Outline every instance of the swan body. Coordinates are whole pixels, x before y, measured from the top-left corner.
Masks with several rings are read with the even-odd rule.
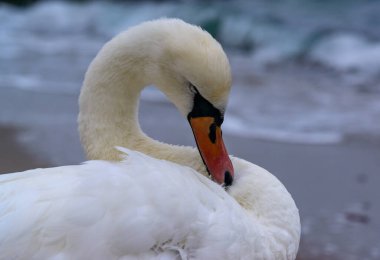
[[[260,167],[241,159],[226,155],[220,129],[231,83],[228,61],[221,47],[210,35],[199,28],[175,19],[162,19],[144,23],[121,34],[106,44],[91,64],[86,74],[80,98],[79,130],[86,155],[92,160],[81,165],[32,170],[13,174],[0,175],[0,259],[295,259],[300,239],[300,224],[298,210],[292,198],[280,181]],[[199,151],[194,148],[165,144],[151,139],[142,132],[137,120],[138,98],[143,86],[154,84],[165,93],[183,115],[187,117],[194,133]],[[228,186],[225,190],[219,183]]]
[[[274,225],[268,230],[264,222],[251,228],[253,220],[259,221],[260,215],[249,215],[239,204],[220,187],[191,168],[147,156],[141,153],[122,149],[128,154],[122,162],[90,161],[78,166],[66,166],[41,170],[37,169],[19,173],[6,175],[1,179],[2,201],[9,201],[5,205],[1,203],[0,242],[0,259],[239,259],[282,259],[293,258],[298,245],[296,241],[285,250],[284,246],[291,238],[292,233],[283,231],[281,227],[276,227],[275,219],[268,219],[267,226]],[[253,175],[264,176],[266,182],[276,181],[272,189],[280,195],[285,188],[271,175],[257,166]],[[239,176],[236,181],[244,181],[245,170],[252,171],[252,165],[236,158]],[[270,232],[278,234],[277,240],[268,238]],[[163,173],[170,175],[166,182],[162,183]],[[145,171],[141,171],[141,165],[145,165]],[[182,192],[178,194],[178,187],[182,187]],[[273,254],[277,247],[278,255]],[[277,206],[275,201],[271,206]]]

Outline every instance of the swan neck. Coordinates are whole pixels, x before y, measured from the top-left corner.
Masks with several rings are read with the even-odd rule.
[[[120,146],[139,151],[156,158],[168,160],[191,167],[200,172],[206,174],[205,167],[197,150],[191,147],[177,146],[159,142],[147,136],[141,129],[138,118],[139,99],[141,92],[145,86],[154,84],[155,71],[151,64],[141,57],[134,57],[126,52],[122,54],[114,51],[121,48],[123,42],[113,40],[105,45],[90,65],[85,77],[79,100],[80,110],[78,120],[80,137],[86,154],[89,159],[114,160],[120,160],[120,152],[113,147]]]

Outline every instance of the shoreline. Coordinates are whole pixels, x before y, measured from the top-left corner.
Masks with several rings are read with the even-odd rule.
[[[0,174],[4,174],[23,171],[36,168],[44,168],[53,166],[48,161],[37,158],[30,151],[17,141],[17,136],[22,130],[17,128],[0,126]]]

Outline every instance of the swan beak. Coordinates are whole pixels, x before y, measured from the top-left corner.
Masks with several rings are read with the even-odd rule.
[[[228,186],[232,184],[234,173],[233,167],[227,151],[222,138],[222,132],[220,127],[215,122],[215,118],[213,117],[203,116],[205,117],[199,117],[189,118],[190,123],[199,151],[209,173],[216,182],[223,185]]]

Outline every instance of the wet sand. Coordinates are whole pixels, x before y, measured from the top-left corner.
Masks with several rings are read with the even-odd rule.
[[[45,162],[37,158],[22,145],[16,140],[17,133],[21,131],[14,128],[6,127],[0,127],[0,174],[5,173],[22,171],[30,169],[45,167],[51,166],[51,164],[45,161]]]
[[[227,132],[223,135],[230,154],[246,159],[267,169],[282,181],[294,198],[300,210],[303,230],[299,259],[380,259],[379,243],[380,239],[380,206],[378,202],[380,177],[379,173],[380,163],[380,146],[377,142],[358,141],[332,145],[305,145],[273,142],[231,135]],[[20,171],[32,168],[80,163],[84,159],[76,129],[77,95],[46,94],[12,89],[1,89],[0,102],[0,173]],[[193,137],[187,123],[171,105],[165,103],[142,101],[140,112],[142,127],[149,135],[162,141],[175,144],[194,145]]]

